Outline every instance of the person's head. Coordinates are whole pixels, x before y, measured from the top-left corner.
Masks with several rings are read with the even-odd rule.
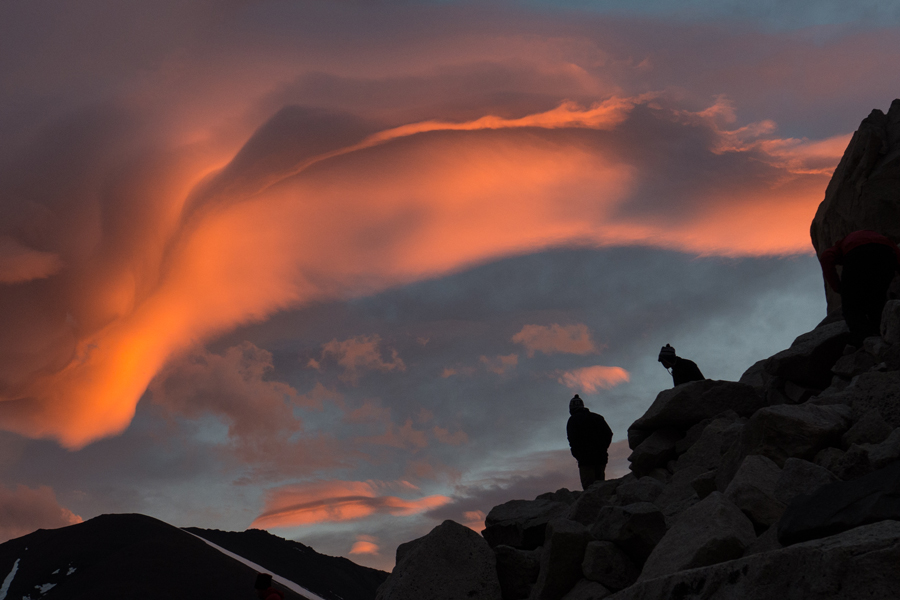
[[[671,345],[667,344],[661,348],[659,355],[658,360],[666,369],[670,368],[674,365],[677,358],[674,348]]]
[[[570,414],[574,414],[576,412],[585,408],[583,400],[582,400],[577,393],[569,402],[569,410]]]
[[[259,598],[264,598],[266,592],[272,585],[272,575],[267,573],[258,573],[254,586],[254,588]]]

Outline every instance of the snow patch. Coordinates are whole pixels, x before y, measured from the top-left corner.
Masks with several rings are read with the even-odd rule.
[[[67,576],[70,575],[76,571],[76,568],[70,566],[66,574]]]
[[[300,586],[294,582],[288,579],[273,573],[269,570],[249,560],[219,546],[193,533],[186,532],[226,555],[250,567],[260,573],[272,573],[273,580],[293,591],[306,597],[310,600],[325,600],[325,599]]]
[[[38,588],[41,595],[46,594],[46,592],[53,588],[56,584],[52,583],[49,583],[38,586],[34,586]]]
[[[2,586],[0,589],[0,600],[4,600],[8,592],[10,586],[14,578],[17,571],[19,565],[20,559],[17,559],[13,566],[11,571],[4,580]]]

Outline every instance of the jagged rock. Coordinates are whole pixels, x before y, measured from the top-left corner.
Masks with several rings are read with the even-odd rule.
[[[743,556],[750,556],[754,554],[769,552],[781,549],[782,545],[778,542],[777,533],[777,525],[772,525],[747,547]]]
[[[832,472],[825,468],[808,461],[796,458],[788,458],[775,485],[775,498],[787,506],[795,497],[801,494],[809,494],[827,484],[837,482],[837,478]]]
[[[855,529],[839,535],[792,546],[779,550],[757,554],[711,566],[680,572],[670,576],[642,581],[612,596],[610,600],[672,600],[676,599],[731,600],[865,600],[895,598],[900,585],[900,532],[900,523],[888,521]]]
[[[665,485],[671,478],[671,473],[665,468],[661,467],[657,467],[649,471],[647,474],[648,477],[651,477],[659,481]]]
[[[497,573],[503,600],[518,600],[528,597],[532,586],[538,577],[540,565],[540,550],[526,551],[513,548],[509,546],[499,545],[493,549],[496,557]]]
[[[775,493],[776,486],[782,471],[772,460],[764,456],[756,455],[751,455],[746,457],[724,493],[725,497],[744,512],[756,526],[763,530],[779,520],[787,505],[777,499]]]
[[[581,493],[580,491],[571,491],[566,488],[562,488],[554,492],[547,492],[536,497],[536,500],[548,500],[556,502],[562,502],[570,506],[580,497]]]
[[[781,543],[787,545],[832,535],[862,525],[890,519],[900,519],[900,461],[851,481],[841,481],[823,486],[810,495],[797,496],[788,507],[778,525],[778,538]]]
[[[495,507],[490,511],[485,520],[485,528],[481,534],[491,547],[505,545],[528,550],[536,548],[544,543],[544,533],[547,523],[554,518],[564,517],[569,511],[567,503],[541,499],[532,501],[522,500],[513,500]]]
[[[602,508],[597,521],[590,531],[597,540],[616,543],[637,565],[642,565],[667,530],[664,516],[658,507],[650,503],[637,503],[629,506],[615,506]]]
[[[666,428],[655,431],[635,448],[628,458],[632,472],[640,478],[653,469],[666,464],[676,456],[676,443],[685,435],[681,432],[673,429]]]
[[[561,600],[601,600],[608,597],[612,592],[599,583],[590,581],[583,578],[573,587],[571,591],[564,596]]]
[[[855,352],[845,355],[838,359],[831,370],[834,375],[848,380],[854,377],[870,370],[879,361],[872,354],[861,348]]]
[[[684,512],[679,519],[656,546],[644,565],[639,581],[661,577],[686,569],[696,568],[741,557],[745,550],[756,538],[753,526],[744,513],[719,492],[714,492],[705,499]]]
[[[845,453],[843,450],[833,447],[828,447],[818,452],[813,460],[814,464],[823,467],[835,475],[839,470],[838,465],[840,461]]]
[[[666,487],[663,483],[651,477],[642,477],[636,481],[624,483],[618,487],[616,491],[615,504],[623,506],[641,502],[654,502],[660,495]]]
[[[691,482],[691,486],[695,491],[699,499],[704,499],[710,494],[718,489],[717,482],[717,471],[711,470],[695,477]]]
[[[558,600],[573,588],[576,582],[582,578],[581,566],[590,536],[586,527],[579,523],[565,519],[552,519],[548,524],[546,530],[546,542],[540,556],[540,568],[538,577],[531,590],[530,600]]]
[[[835,470],[834,473],[839,479],[847,481],[851,480],[873,471],[869,458],[867,449],[854,443],[838,460],[834,466]]]
[[[880,469],[900,458],[900,428],[892,431],[890,435],[882,442],[878,444],[868,445],[863,445],[867,452],[869,461],[873,469]]]
[[[829,387],[832,376],[831,368],[842,355],[843,350],[850,338],[849,330],[845,322],[841,321],[820,327],[797,337],[789,348],[770,357],[765,364],[765,370],[771,377],[780,377],[787,381],[791,381],[802,386],[821,390]]]
[[[565,517],[588,526],[595,522],[602,507],[611,505],[616,491],[621,484],[637,480],[631,473],[622,478],[601,482],[596,482],[583,492],[573,504]]]
[[[676,471],[671,480],[654,502],[662,511],[666,519],[667,524],[671,524],[674,518],[688,508],[697,503],[700,499],[692,484],[696,478],[706,472],[703,467],[695,466]]]
[[[738,381],[744,384],[750,385],[758,390],[762,390],[768,387],[771,377],[765,370],[765,364],[767,359],[762,359],[755,363],[742,374]]]
[[[808,403],[800,406],[782,405],[764,408],[756,412],[749,420],[743,431],[741,441],[741,455],[746,456],[752,454],[760,454],[770,458],[781,467],[787,458],[793,457],[809,459],[814,457],[820,449],[839,443],[840,437],[850,426],[850,412],[843,405],[819,406]]]
[[[582,571],[585,578],[591,581],[597,582],[612,591],[618,591],[634,583],[640,574],[640,570],[621,549],[612,542],[602,541],[590,541],[586,547],[584,559],[582,563]]]
[[[844,448],[848,448],[853,444],[877,444],[885,440],[890,434],[892,430],[891,426],[886,423],[882,417],[878,408],[868,410],[842,437],[842,443]]]
[[[870,371],[862,374],[855,378],[842,392],[828,396],[829,403],[839,403],[851,406],[855,415],[862,415],[873,409],[877,409],[888,424],[893,428],[900,427],[900,372],[895,371],[887,372]]]
[[[383,585],[379,588],[376,600],[418,600],[425,598],[436,600],[456,600],[463,598],[478,600],[501,600],[501,591],[496,569],[496,561],[494,553],[483,538],[470,529],[448,519],[417,542],[403,557]]]
[[[692,426],[688,429],[683,438],[677,441],[675,447],[676,455],[680,455],[687,451],[696,441],[698,441],[703,431],[713,419],[709,418],[703,420]]]
[[[815,251],[820,253],[854,230],[867,229],[879,232],[896,242],[900,241],[900,200],[897,196],[897,180],[900,176],[900,148],[897,141],[898,117],[900,113],[900,102],[894,100],[887,115],[876,109],[860,124],[833,175],[811,225],[810,233]],[[840,307],[840,297],[826,285],[827,310],[829,315]]]
[[[732,412],[733,418],[729,416],[720,417],[712,420],[703,431],[697,441],[683,454],[676,460],[676,471],[688,467],[700,466],[707,470],[718,467],[724,454],[739,437],[745,421]]]
[[[732,410],[742,416],[749,416],[764,405],[763,399],[752,386],[735,382],[711,380],[689,382],[661,392],[645,414],[632,424],[628,431],[629,445],[633,450],[656,430],[667,428],[685,431],[702,420],[713,417],[727,410]]]

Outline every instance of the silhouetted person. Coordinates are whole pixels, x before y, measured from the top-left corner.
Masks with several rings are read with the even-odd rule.
[[[705,380],[705,378],[702,373],[694,362],[677,356],[674,348],[667,343],[661,350],[659,354],[658,361],[669,371],[673,378],[674,386],[693,381]]]
[[[265,573],[258,573],[257,576],[254,587],[258,598],[262,600],[283,600],[284,596],[282,592],[272,587],[272,575]]]
[[[887,299],[887,293],[895,273],[900,267],[900,248],[887,237],[872,231],[858,230],[847,235],[831,247],[823,251],[819,257],[824,277],[832,289],[841,295],[842,312],[851,334],[851,345],[860,346],[866,337],[880,335],[881,316]],[[841,276],[837,274],[836,265],[843,265]]]
[[[567,436],[572,455],[576,458],[582,487],[586,490],[594,481],[603,481],[605,477],[605,470],[608,460],[608,449],[612,440],[612,432],[605,420],[601,415],[591,412],[585,407],[582,399],[577,394],[570,400],[569,407],[570,417],[567,423]]]

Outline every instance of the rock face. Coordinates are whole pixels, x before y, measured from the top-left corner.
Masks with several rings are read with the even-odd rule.
[[[444,522],[407,549],[384,584],[379,589],[375,600],[417,600],[424,598],[439,600],[457,600],[461,598],[485,600],[501,600],[501,590],[497,572],[495,555],[485,540],[469,528],[449,520]]]
[[[862,122],[852,138],[825,192],[825,198],[818,208],[810,229],[813,246],[818,254],[854,230],[867,229],[879,232],[896,242],[900,242],[900,197],[897,192],[900,182],[900,100],[893,100],[887,115],[876,109]],[[829,315],[840,307],[840,296],[832,292],[826,284]]]
[[[546,526],[551,519],[565,516],[569,510],[567,503],[544,499],[538,499],[533,501],[513,500],[493,508],[486,517],[483,535],[491,547],[502,545],[523,549],[534,549],[543,544]]]

